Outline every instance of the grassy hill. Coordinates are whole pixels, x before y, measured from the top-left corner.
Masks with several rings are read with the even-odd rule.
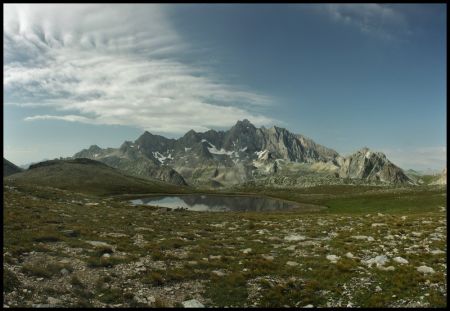
[[[178,193],[186,191],[186,187],[177,186],[154,180],[142,179],[127,175],[120,171],[95,160],[85,159],[84,158],[71,160],[54,160],[41,162],[30,166],[28,170],[5,178],[5,182],[26,185],[41,186],[45,186],[89,194],[98,195],[108,195],[132,193]]]
[[[3,168],[4,168],[3,172],[3,176],[7,176],[18,173],[22,171],[22,169],[17,166],[4,158],[4,164]]]

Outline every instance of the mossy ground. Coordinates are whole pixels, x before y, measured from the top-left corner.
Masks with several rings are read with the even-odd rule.
[[[29,306],[47,303],[48,297],[59,298],[61,306],[127,307],[146,306],[179,306],[183,300],[196,299],[208,306],[302,307],[311,304],[317,307],[400,307],[405,306],[446,307],[447,284],[446,279],[446,213],[441,207],[446,207],[446,189],[429,187],[401,189],[368,188],[352,188],[348,186],[327,187],[294,191],[264,190],[264,194],[296,201],[325,205],[329,207],[326,211],[310,213],[284,212],[256,213],[215,213],[182,211],[163,212],[156,208],[141,206],[134,207],[123,201],[48,188],[7,184],[4,188],[4,303],[10,306]],[[375,266],[369,267],[363,261],[385,254],[390,260],[384,267],[393,266],[395,271],[385,271]],[[420,265],[434,268],[435,274],[424,274],[416,270]],[[409,264],[400,264],[392,260],[398,256],[407,260]],[[340,258],[333,264],[326,255],[335,255]],[[244,189],[257,194],[262,189]],[[347,258],[347,253],[353,254],[354,258]]]

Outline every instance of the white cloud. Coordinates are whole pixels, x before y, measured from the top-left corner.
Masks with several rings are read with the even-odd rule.
[[[53,119],[98,124],[117,124],[133,126],[152,131],[172,133],[182,133],[190,129],[203,130],[213,127],[226,127],[245,117],[258,125],[269,124],[275,120],[258,113],[259,107],[270,104],[269,97],[214,79],[208,70],[183,63],[176,57],[190,47],[178,35],[167,18],[164,6],[153,4],[118,4],[112,5],[86,4],[5,4],[4,49],[5,54],[4,79],[5,103],[26,106],[40,106],[52,110],[47,114],[26,117],[28,121]]]
[[[405,16],[400,12],[392,7],[385,4],[365,3],[350,3],[346,4],[326,4],[325,7],[329,15],[337,22],[343,23],[357,28],[363,33],[376,36],[385,39],[391,39],[398,38],[399,35],[409,34],[407,23]]]
[[[87,118],[82,116],[76,115],[64,115],[60,116],[48,115],[36,115],[38,116],[27,117],[24,119],[25,121],[42,120],[60,120],[72,122],[78,122],[96,124],[95,120]]]

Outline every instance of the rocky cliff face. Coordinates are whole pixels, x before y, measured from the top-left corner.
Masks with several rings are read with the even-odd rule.
[[[385,155],[365,148],[346,158],[342,157],[334,150],[318,144],[308,138],[279,127],[265,128],[257,128],[247,120],[238,122],[227,131],[210,130],[203,133],[197,133],[193,129],[178,139],[171,139],[145,132],[135,142],[125,141],[119,149],[112,148],[102,149],[95,145],[74,155],[75,158],[85,157],[97,160],[135,175],[154,178],[177,184],[229,186],[257,178],[266,178],[270,176],[288,174],[294,177],[299,174],[296,164],[310,165],[309,173],[316,171],[336,177],[364,180],[371,182],[398,183],[410,183],[411,181],[402,171],[388,160]]]
[[[447,183],[447,171],[445,167],[444,169],[441,174],[440,174],[436,180],[431,183],[433,185],[446,185]]]
[[[377,181],[395,183],[412,183],[412,180],[404,174],[402,170],[389,161],[383,153],[370,151],[368,148],[364,148],[347,157],[342,159],[339,172],[339,176],[343,178],[348,178],[365,179],[371,181]]]

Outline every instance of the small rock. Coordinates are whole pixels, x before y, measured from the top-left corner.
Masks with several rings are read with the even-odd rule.
[[[394,261],[400,264],[407,264],[409,263],[408,260],[405,259],[401,257],[396,257],[392,259],[394,260]]]
[[[301,241],[306,239],[306,237],[301,235],[295,234],[290,234],[292,235],[285,236],[284,239],[288,241]]]
[[[149,296],[148,298],[147,296],[147,301],[153,303],[157,302],[156,301],[155,297],[153,296]]]
[[[435,273],[434,269],[430,267],[425,266],[421,266],[416,269],[418,270],[416,271],[421,272],[425,274],[431,274]]]
[[[368,260],[364,261],[364,263],[370,267],[374,264],[376,264],[377,267],[382,266],[387,262],[390,260],[384,255],[380,255],[378,256],[377,256]]]
[[[309,304],[303,307],[304,308],[313,308],[315,307],[311,304]]]
[[[289,261],[286,263],[288,266],[298,266],[298,263],[297,262]]]
[[[345,257],[352,259],[356,257],[350,252],[349,252],[348,253],[347,252],[345,256],[347,256]]]
[[[395,267],[391,266],[386,267],[382,266],[377,266],[379,270],[388,271],[395,271]]]
[[[223,272],[218,270],[214,270],[213,272],[212,270],[212,273],[220,277],[227,275]]]
[[[274,260],[274,257],[269,255],[262,255],[262,259],[263,258],[267,260],[272,261]]]
[[[204,308],[204,305],[197,300],[196,299],[192,299],[187,301],[182,302],[183,307],[186,308]]]
[[[383,223],[374,223],[370,226],[374,227],[387,226],[387,224]]]
[[[93,246],[104,247],[108,247],[112,248],[113,247],[109,244],[105,242],[99,241],[86,241],[86,243],[88,243],[92,245]]]
[[[445,252],[441,250],[433,250],[432,249],[431,254],[435,255],[440,254],[445,254]]]
[[[383,289],[379,286],[376,286],[375,291],[376,292],[381,292],[382,290]]]
[[[253,250],[250,248],[248,248],[240,251],[242,251],[242,253],[247,254],[251,252]]]
[[[51,297],[48,297],[47,300],[48,304],[53,305],[57,305],[61,303],[61,301],[62,300]]]
[[[60,270],[61,275],[65,276],[69,274],[70,273],[69,270],[68,270],[65,268],[64,268]]]
[[[111,257],[112,256],[108,253],[104,253],[101,257],[107,259]]]
[[[339,256],[333,255],[327,255],[326,258],[327,259],[333,263],[336,263],[340,258]]]

